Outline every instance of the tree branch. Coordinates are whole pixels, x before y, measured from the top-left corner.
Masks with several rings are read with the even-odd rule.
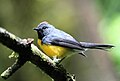
[[[6,70],[1,74],[1,77],[5,79],[9,78],[10,76],[22,66],[23,66],[23,64],[27,63],[23,61],[20,61],[24,59],[19,59],[15,61],[15,63]]]
[[[42,52],[33,44],[32,45],[33,39],[27,38],[29,39],[22,39],[10,33],[4,29],[2,28],[0,28],[0,43],[1,43],[11,49],[19,54],[19,56],[13,65],[9,67],[6,71],[4,71],[1,75],[2,78],[6,79],[8,78],[22,66],[28,61],[29,61],[37,66],[41,69],[53,79],[55,80],[53,81],[75,81],[75,79],[74,75],[72,75],[66,71],[62,65],[59,65],[57,64]]]

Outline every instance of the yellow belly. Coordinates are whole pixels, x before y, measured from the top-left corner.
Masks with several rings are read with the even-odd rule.
[[[65,57],[64,56],[68,50],[68,49],[63,47],[51,45],[41,44],[41,40],[38,39],[38,44],[43,52],[47,55],[52,58],[55,56],[59,58],[61,57]]]

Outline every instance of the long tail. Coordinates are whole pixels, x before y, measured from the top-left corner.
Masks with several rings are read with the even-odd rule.
[[[116,46],[105,44],[101,44],[93,43],[81,42],[80,43],[83,48],[94,49],[96,49],[107,50],[112,48]]]

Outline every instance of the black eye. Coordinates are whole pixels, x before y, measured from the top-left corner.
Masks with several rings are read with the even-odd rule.
[[[47,29],[49,27],[45,26],[41,29]]]

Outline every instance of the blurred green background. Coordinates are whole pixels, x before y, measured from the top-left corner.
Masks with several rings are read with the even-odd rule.
[[[33,38],[35,39],[34,44],[36,44],[37,39],[37,35],[35,31],[33,31],[33,28],[37,26],[40,22],[45,21],[47,21],[52,24],[58,28],[63,30],[69,33],[73,36],[78,40],[81,41],[91,42],[104,43],[109,43],[115,45],[116,47],[108,52],[101,51],[97,50],[91,50],[86,52],[86,53],[88,57],[86,58],[82,57],[81,55],[77,55],[77,54],[63,61],[63,64],[67,70],[71,73],[75,74],[76,76],[77,81],[120,81],[120,0],[0,0],[0,27],[3,27],[9,31],[22,38]],[[51,78],[44,73],[37,67],[34,65],[30,63],[26,63],[24,66],[15,73],[8,79],[6,81],[52,81]],[[9,66],[13,63],[15,59],[9,59],[8,57],[12,52],[13,51],[4,46],[0,44],[0,74]],[[4,78],[3,80],[0,76],[0,81],[5,81]]]

